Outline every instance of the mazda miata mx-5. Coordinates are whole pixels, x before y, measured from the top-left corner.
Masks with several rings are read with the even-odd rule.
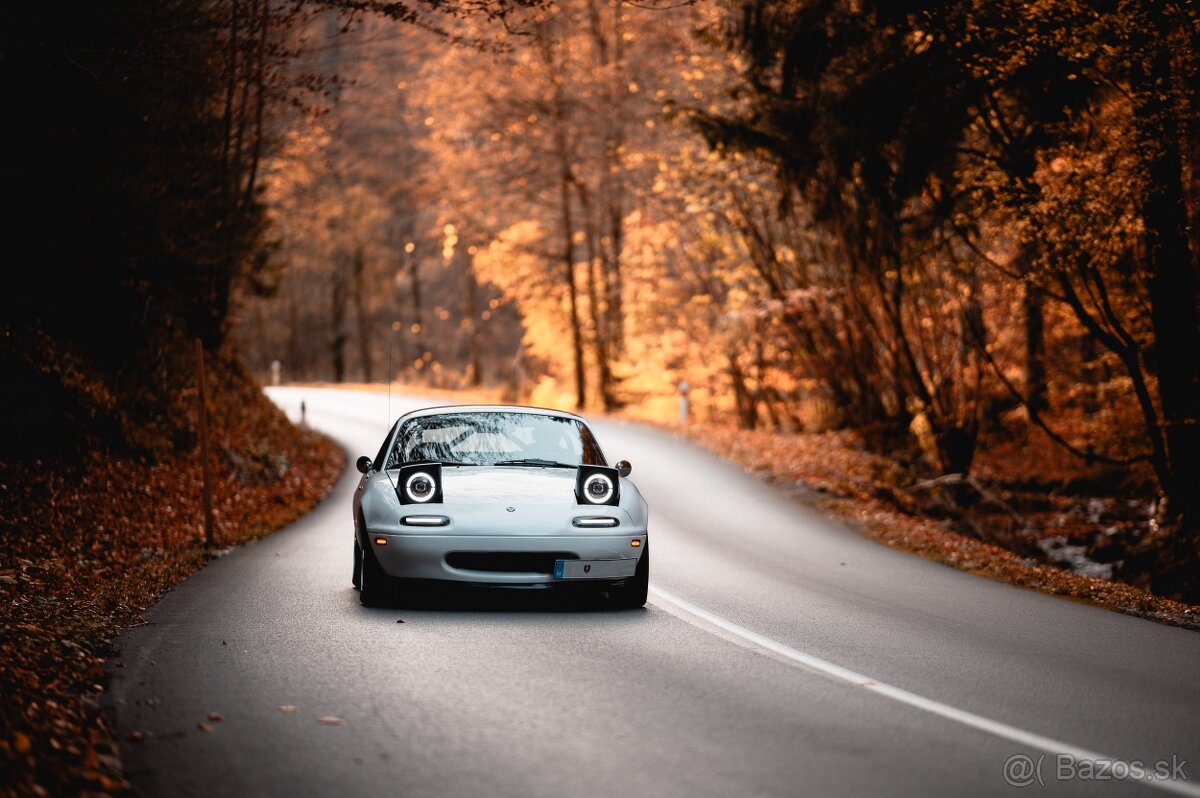
[[[646,503],[628,477],[631,465],[623,460],[610,465],[587,423],[576,415],[545,409],[509,406],[460,406],[424,409],[405,414],[393,425],[375,458],[361,456],[356,464],[362,475],[354,497],[354,581],[364,605],[375,606],[393,602],[436,581],[495,587],[547,588],[573,586],[603,590],[617,607],[641,607],[646,603],[649,568]]]

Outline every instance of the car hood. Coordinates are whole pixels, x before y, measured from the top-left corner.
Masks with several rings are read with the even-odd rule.
[[[410,534],[583,534],[572,526],[574,517],[580,514],[610,515],[619,519],[620,527],[604,530],[604,534],[645,534],[648,508],[633,484],[621,479],[620,507],[610,505],[585,507],[578,504],[574,492],[578,469],[515,466],[491,467],[446,467],[442,469],[442,504],[401,504],[394,489],[399,472],[390,472],[388,479],[365,478],[367,482],[359,496],[370,531]],[[399,525],[400,517],[413,513],[446,514],[451,520],[449,528],[425,529]]]
[[[524,504],[575,504],[574,492],[577,473],[576,469],[511,466],[495,467],[446,467],[442,468],[443,500],[446,504],[518,501]]]

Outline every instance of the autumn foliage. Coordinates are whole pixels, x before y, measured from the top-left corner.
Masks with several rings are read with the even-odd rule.
[[[1062,0],[631,3],[620,0],[459,0],[435,3],[184,0],[99,4],[65,1],[6,8],[0,64],[22,123],[11,124],[13,228],[22,242],[0,292],[0,431],[5,638],[4,749],[22,785],[111,789],[96,713],[80,702],[106,635],[194,562],[194,340],[213,357],[223,533],[268,529],[309,505],[330,477],[330,453],[267,409],[231,350],[261,379],[280,371],[285,379],[419,380],[437,388],[487,387],[510,400],[674,418],[686,382],[691,418],[726,430],[712,436],[743,457],[746,440],[791,462],[833,434],[849,474],[869,462],[868,498],[921,523],[943,523],[987,550],[1112,576],[1162,595],[1200,599],[1200,21],[1195,3]],[[56,783],[31,751],[79,765]],[[60,655],[76,663],[47,681]]]
[[[7,794],[110,794],[125,790],[112,729],[99,704],[114,636],[168,589],[212,556],[202,547],[195,341],[206,350],[217,541],[223,546],[261,536],[299,516],[326,494],[341,471],[342,453],[329,441],[288,424],[226,345],[233,287],[256,291],[270,278],[272,247],[259,194],[259,165],[267,147],[266,130],[279,99],[320,89],[297,74],[274,80],[290,46],[272,34],[307,14],[266,2],[226,3],[174,0],[161,3],[38,3],[5,8],[1,64],[12,103],[28,116],[29,124],[10,127],[7,185],[14,197],[7,222],[14,235],[0,301],[0,614],[0,792]]]
[[[1163,522],[1178,530],[1156,565],[1160,589],[1196,591],[1200,464],[1200,338],[1196,242],[1197,96],[1196,12],[1187,4],[997,3],[985,4],[836,4],[826,9],[765,2],[753,4],[717,37],[722,46],[744,57],[748,104],[730,115],[697,110],[696,119],[715,145],[762,157],[773,165],[785,199],[795,202],[833,250],[836,268],[818,276],[848,341],[856,331],[870,342],[867,349],[847,350],[836,367],[815,369],[863,423],[906,426],[917,435],[940,472],[967,476],[984,432],[1006,402],[1020,405],[1039,430],[1086,461],[1152,469],[1162,496],[1150,532]],[[1082,392],[1098,384],[1095,366],[1105,362],[1106,400],[1137,433],[1120,424],[1084,440],[1067,436],[1048,414],[1064,407],[1047,374]],[[807,294],[813,276],[767,257],[767,269],[792,325],[809,336],[830,331],[811,298],[788,307],[793,293]],[[1055,346],[1047,370],[1047,302],[1066,314],[1049,335],[1070,335],[1092,350]]]
[[[0,788],[26,794],[116,793],[126,789],[111,721],[100,710],[106,659],[113,654],[113,637],[163,594],[214,555],[204,547],[200,457],[193,449],[151,462],[98,450],[67,462],[36,459],[0,464],[0,703],[0,769],[5,773]],[[330,490],[344,468],[342,452],[326,438],[290,424],[233,361],[215,363],[210,386],[215,539],[220,547],[253,540],[303,515]],[[181,397],[185,423],[194,426],[194,391]]]
[[[941,504],[930,501],[926,493],[944,490],[934,480],[913,484],[903,463],[869,451],[857,431],[845,430],[797,435],[764,430],[738,430],[725,425],[699,423],[686,426],[665,425],[807,503],[845,520],[871,539],[965,571],[1053,595],[1065,596],[1120,612],[1200,631],[1200,606],[1167,599],[1127,583],[1111,579],[1112,558],[1128,550],[1128,538],[1137,528],[1122,499],[1092,496],[1082,508],[1078,503],[1079,487],[1068,484],[1082,475],[1066,458],[1046,464],[1043,473],[1046,482],[1020,493],[997,482],[993,469],[1014,470],[1002,458],[1014,456],[1012,451],[997,453],[979,466],[987,475],[969,487],[982,492],[980,504],[986,505],[967,517],[943,495]],[[1036,544],[1038,540],[1054,542],[1056,551],[1071,549],[1097,557],[1086,569],[1075,570],[1048,563]],[[1041,526],[1047,534],[1040,536],[1021,534],[1021,526]]]
[[[468,15],[445,21],[430,35],[368,17],[332,16],[308,32],[343,78],[337,98],[287,134],[309,144],[278,153],[268,168],[272,214],[290,230],[278,301],[250,299],[240,308],[238,341],[257,370],[278,359],[289,376],[350,379],[381,374],[445,387],[502,384],[508,396],[537,404],[613,410],[659,419],[676,416],[680,382],[688,383],[692,418],[786,432],[853,429],[868,450],[893,458],[912,485],[941,479],[922,493],[930,514],[955,514],[967,532],[1039,556],[1047,530],[1038,493],[1065,484],[1077,508],[1118,498],[1137,505],[1090,529],[1085,546],[1105,549],[1114,574],[1167,594],[1197,596],[1200,476],[1200,326],[1196,310],[1200,68],[1196,9],[1187,3],[971,2],[698,3],[678,6],[571,0],[509,8],[503,21]],[[983,497],[1012,494],[1009,513]]]

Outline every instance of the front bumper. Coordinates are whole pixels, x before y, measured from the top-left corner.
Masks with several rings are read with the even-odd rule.
[[[494,585],[540,585],[563,584],[577,580],[556,579],[553,574],[552,560],[557,557],[584,560],[639,560],[646,549],[646,533],[541,535],[535,536],[513,535],[488,536],[482,535],[384,533],[370,533],[368,543],[385,573],[398,578],[435,580]],[[512,566],[518,570],[495,570]],[[506,557],[512,565],[503,565]]]

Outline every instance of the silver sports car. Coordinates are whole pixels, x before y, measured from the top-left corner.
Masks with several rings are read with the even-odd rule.
[[[354,498],[354,582],[366,606],[386,604],[427,580],[510,587],[590,586],[606,592],[617,606],[640,607],[646,603],[649,565],[647,532],[648,508],[635,486],[626,479],[631,469],[625,460],[610,466],[588,425],[579,416],[551,410],[511,406],[461,406],[423,409],[402,416],[391,429],[374,460],[363,455],[356,463],[363,475]]]

